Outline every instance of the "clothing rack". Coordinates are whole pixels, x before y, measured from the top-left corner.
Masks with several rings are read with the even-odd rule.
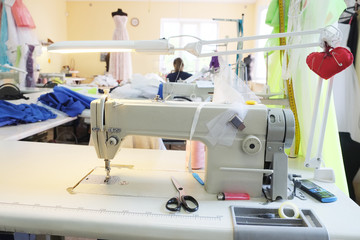
[[[347,7],[343,12],[342,16],[338,19],[341,20],[347,19],[353,17],[354,14],[358,13],[360,5],[360,0],[356,0],[354,6]],[[351,15],[346,15],[349,14]]]
[[[244,15],[243,13],[241,19],[227,19],[213,18],[214,21],[221,21],[236,22],[237,26],[237,37],[243,37],[244,32],[243,29],[244,19]],[[244,71],[241,71],[241,67],[242,67],[240,62],[242,61],[242,54],[237,54],[236,57],[236,73],[239,77],[239,71],[240,69],[240,74],[243,79],[244,77]],[[238,42],[237,45],[237,50],[239,50],[243,49],[243,44],[240,42]]]

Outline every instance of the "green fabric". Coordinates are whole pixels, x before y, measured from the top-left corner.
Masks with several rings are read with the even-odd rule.
[[[269,5],[268,10],[265,21],[265,23],[273,27],[279,27],[279,1],[277,0],[272,0]],[[286,28],[288,20],[288,10],[290,2],[290,0],[285,0],[284,3],[284,11],[285,9],[284,18],[285,28]]]
[[[293,49],[288,52],[289,56],[289,70],[292,79],[299,120],[301,136],[300,152],[299,156],[304,158],[307,149],[316,91],[319,77],[309,69],[306,63],[306,57],[312,52],[323,50],[320,48],[308,48],[304,49]],[[296,4],[303,4],[303,6],[297,8],[302,10],[289,19],[287,26],[288,31],[302,31],[318,29],[332,24],[336,22],[346,6],[343,0],[332,0],[300,1],[290,1],[290,10],[296,9]],[[332,168],[335,172],[336,180],[336,184],[344,193],[348,193],[345,173],[343,163],[336,118],[333,101],[331,101],[328,117],[323,148],[323,157],[326,167]],[[271,90],[277,90],[283,83],[281,76],[280,55],[273,54],[272,58],[269,58],[269,78],[268,82]],[[320,103],[316,128],[316,132],[312,149],[312,156],[314,157],[317,151],[318,139],[322,118],[328,81],[322,79],[323,83],[322,94]],[[294,42],[301,43],[305,43],[318,41],[319,37],[318,35],[306,36],[293,38]],[[276,6],[271,6],[272,13],[268,13],[269,16],[274,14],[274,10],[276,13]],[[276,23],[275,18],[279,16],[274,16],[272,21],[268,22],[272,24]],[[270,3],[276,5],[277,0],[275,0]],[[276,45],[272,42],[268,42],[269,45]],[[279,28],[275,25],[274,32]]]
[[[272,0],[269,5],[265,21],[266,24],[273,27],[274,28],[272,32],[273,34],[275,33],[279,33],[279,5],[279,0]],[[291,0],[284,0],[284,11],[285,9],[284,17],[285,33],[287,29],[288,16],[288,12],[290,1]],[[268,40],[266,44],[266,47],[271,46],[276,46],[280,45],[279,43],[279,39],[277,38],[268,39]],[[269,53],[270,56],[274,51],[271,51]]]
[[[18,67],[21,59],[22,54],[21,53],[21,46],[17,46],[16,53],[16,55],[15,66]]]
[[[276,98],[283,97],[284,91],[284,85],[281,77],[282,71],[280,61],[280,51],[274,51],[274,53],[273,54],[269,54],[268,59],[269,64],[268,67],[268,84],[270,92],[275,94],[279,93],[279,95],[277,95],[270,98]]]

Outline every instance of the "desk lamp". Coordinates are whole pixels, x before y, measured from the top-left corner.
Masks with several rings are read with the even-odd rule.
[[[134,41],[128,40],[115,40],[93,41],[69,41],[57,42],[47,47],[49,52],[62,53],[79,53],[102,52],[131,52],[131,51],[140,53],[157,54],[163,55],[168,54],[174,54],[174,45],[169,44],[168,40],[164,39],[158,40],[138,40]]]
[[[335,175],[333,169],[324,167],[324,163],[322,159],[322,152],[325,134],[326,125],[332,91],[333,85],[333,76],[350,66],[353,62],[353,55],[347,48],[333,46],[339,45],[341,38],[341,33],[338,29],[331,38],[335,41],[332,47],[326,42],[324,42],[324,52],[315,52],[308,55],[306,62],[310,69],[315,72],[319,76],[316,94],[313,111],[309,140],[305,161],[305,166],[308,167],[315,168],[314,179],[326,182],[335,182]],[[315,129],[320,101],[323,81],[328,79],[329,83],[323,112],[317,151],[315,157],[311,159],[312,146],[316,129]]]
[[[223,43],[238,42],[263,39],[310,35],[315,34],[321,34],[325,29],[320,29],[309,31],[280,33],[276,34],[262,35],[223,39],[206,41],[202,40],[199,40],[195,42],[189,43],[182,48],[175,48],[167,39],[151,40],[112,40],[90,41],[66,41],[54,43],[47,47],[49,52],[62,53],[75,53],[98,52],[122,52],[131,51],[139,53],[152,53],[161,55],[170,54],[174,54],[175,51],[186,51],[198,57],[204,57],[230,55],[244,53],[264,52],[278,50],[283,50],[297,48],[304,48],[320,46],[320,41],[318,42],[303,44],[286,45],[270,47],[245,49],[230,51],[223,51],[206,53],[202,53],[202,47],[206,45],[214,45]]]

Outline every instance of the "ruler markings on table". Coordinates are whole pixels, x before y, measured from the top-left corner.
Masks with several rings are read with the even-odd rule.
[[[142,212],[133,211],[125,210],[117,210],[99,209],[95,209],[79,207],[66,207],[59,205],[51,206],[36,204],[28,204],[16,202],[11,203],[5,202],[0,202],[0,205],[4,205],[14,207],[19,207],[36,208],[58,211],[56,210],[65,211],[69,211],[73,212],[75,211],[89,213],[105,214],[116,215],[128,216],[141,217],[153,217],[157,218],[176,219],[183,219],[201,221],[215,221],[219,222],[222,221],[223,217],[222,215],[210,216],[200,215],[194,214],[188,215],[177,213],[170,213],[166,214],[164,213]]]

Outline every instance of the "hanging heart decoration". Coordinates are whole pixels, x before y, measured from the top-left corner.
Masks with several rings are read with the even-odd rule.
[[[353,56],[351,52],[347,49],[343,47],[338,47],[334,48],[328,48],[323,52],[314,52],[308,55],[306,59],[306,62],[310,69],[320,76],[320,77],[324,79],[328,79],[338,73],[342,71],[351,65],[353,61]]]

